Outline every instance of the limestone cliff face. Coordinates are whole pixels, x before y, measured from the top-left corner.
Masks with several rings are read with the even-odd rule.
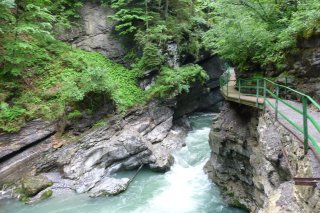
[[[226,102],[219,116],[214,122],[210,133],[210,137],[209,141],[212,151],[211,157],[205,168],[210,178],[222,189],[222,193],[228,203],[235,206],[244,207],[252,211],[263,212],[320,212],[320,188],[309,186],[295,186],[291,177],[319,177],[320,168],[319,163],[310,150],[306,156],[303,155],[303,145],[284,128],[274,121],[273,113],[267,110],[264,115],[252,108]]]
[[[59,39],[70,43],[74,46],[88,51],[94,51],[99,52],[111,59],[115,61],[120,63],[124,63],[123,58],[125,54],[124,48],[122,47],[118,37],[114,34],[113,29],[115,23],[107,18],[114,13],[111,8],[105,7],[101,5],[100,1],[91,0],[85,2],[83,7],[81,8],[80,13],[81,18],[79,22],[77,28],[76,26],[69,30],[62,32],[60,32],[58,37]]]

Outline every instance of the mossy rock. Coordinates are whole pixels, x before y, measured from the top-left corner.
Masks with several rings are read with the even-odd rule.
[[[42,193],[40,198],[42,199],[40,200],[45,200],[51,197],[53,193],[54,192],[50,189],[46,190],[46,191]]]
[[[231,198],[234,197],[234,193],[233,192],[230,192],[226,193],[226,197],[227,196]]]
[[[233,200],[231,205],[238,208],[248,211],[250,210],[243,204],[238,200],[234,199],[236,200]]]
[[[26,204],[29,203],[30,199],[29,197],[24,194],[20,194],[19,200],[24,203]]]
[[[36,176],[27,176],[21,179],[21,194],[23,194],[29,197],[35,196],[38,193],[48,187],[52,186],[53,183],[45,176],[43,175],[40,175]]]

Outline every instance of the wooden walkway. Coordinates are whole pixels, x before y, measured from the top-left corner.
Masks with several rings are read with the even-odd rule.
[[[221,88],[221,92],[225,99],[229,101],[237,102],[246,105],[256,107],[257,105],[257,97],[248,95],[244,95],[240,93],[239,92],[236,88],[236,76],[234,70],[231,68],[229,81],[228,84],[227,84]],[[263,97],[259,97],[258,100],[258,107],[261,108],[261,107],[264,103],[264,99]]]
[[[265,107],[270,111],[275,113],[275,111],[269,104],[265,106],[263,94],[258,95],[260,96],[249,95],[245,95],[239,92],[237,88],[236,82],[237,82],[234,70],[231,67],[230,72],[229,82],[220,88],[222,94],[226,100],[262,109]],[[299,113],[294,110],[283,103],[279,101],[278,104],[278,112],[283,114],[286,116],[299,127],[303,130],[303,116]],[[295,136],[302,142],[304,141],[304,134],[291,124],[288,121],[278,114],[278,121]],[[320,133],[317,129],[311,122],[308,118],[308,134],[315,139],[316,143],[320,146]],[[308,109],[308,114],[313,117],[316,122],[320,125],[320,112],[312,109]],[[302,111],[303,106],[301,103],[287,100],[284,100],[297,108]],[[267,98],[268,101],[274,105],[276,104],[276,99],[271,98]],[[320,154],[313,149],[314,152],[320,160]],[[312,149],[313,147],[311,141],[309,139],[309,144]]]

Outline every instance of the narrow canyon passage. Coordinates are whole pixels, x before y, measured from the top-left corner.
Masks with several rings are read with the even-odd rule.
[[[191,124],[193,128],[189,133],[186,139],[187,146],[178,151],[174,154],[175,162],[170,171],[164,174],[152,172],[146,169],[139,174],[129,187],[127,191],[117,196],[112,197],[91,199],[86,195],[77,195],[72,192],[67,192],[63,191],[59,194],[55,194],[52,198],[39,204],[25,205],[19,202],[6,200],[0,202],[0,212],[3,213],[38,213],[42,212],[55,213],[62,212],[60,213],[76,212],[83,213],[87,212],[120,213],[207,213],[239,213],[244,211],[229,207],[224,204],[220,196],[219,189],[208,180],[207,176],[203,171],[203,167],[210,155],[210,149],[208,143],[208,136],[212,120],[213,114],[197,114],[190,117]],[[119,177],[131,177],[135,172],[124,172],[116,175]]]

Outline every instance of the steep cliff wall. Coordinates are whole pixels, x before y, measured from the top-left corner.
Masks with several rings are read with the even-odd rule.
[[[199,64],[208,74],[209,78],[205,84],[203,85],[196,81],[191,87],[188,93],[183,93],[177,97],[177,108],[175,111],[175,116],[180,117],[186,114],[196,111],[210,111],[219,112],[222,104],[223,98],[220,93],[219,84],[219,78],[225,70],[224,61],[216,55],[214,55],[204,60],[199,62]]]
[[[292,65],[288,73],[289,84],[296,86],[297,89],[311,96],[318,102],[320,102],[320,83],[319,85],[320,79],[320,36],[315,36],[305,40],[301,40],[298,45],[300,54],[294,57],[289,60],[289,64]]]
[[[124,63],[123,58],[125,54],[124,48],[121,45],[119,37],[113,34],[114,22],[107,18],[114,13],[111,8],[105,7],[101,5],[100,1],[91,0],[85,2],[83,7],[81,8],[80,13],[81,18],[77,26],[75,26],[71,29],[59,33],[58,39],[71,43],[73,46],[89,51],[94,51],[99,52],[111,59],[115,61],[120,63]]]
[[[226,102],[219,116],[214,122],[210,133],[210,137],[209,141],[212,151],[211,157],[205,168],[209,176],[222,190],[223,195],[228,203],[235,206],[244,207],[252,211],[263,212],[320,212],[320,188],[309,186],[295,186],[292,180],[292,176],[301,177],[319,177],[320,168],[318,161],[310,150],[306,156],[303,155],[303,145],[285,129],[276,122],[274,124],[274,117],[272,112],[267,110],[264,115],[252,108]]]

